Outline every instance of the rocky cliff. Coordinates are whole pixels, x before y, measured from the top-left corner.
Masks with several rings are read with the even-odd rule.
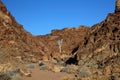
[[[76,72],[76,76],[82,80],[120,80],[120,0],[116,0],[116,8],[114,13],[109,13],[105,20],[99,23],[94,25],[90,28],[83,26],[81,26],[77,28],[67,28],[60,30],[53,30],[50,34],[42,36],[34,36],[28,32],[24,30],[23,26],[17,23],[15,19],[11,14],[5,7],[1,1],[0,2],[0,64],[2,64],[8,62],[13,62],[15,63],[17,61],[21,63],[32,62],[37,62],[40,60],[49,61],[56,60],[56,63],[62,61],[66,64],[74,64],[79,67],[78,68],[75,72]],[[66,58],[68,59],[63,59]]]
[[[44,56],[50,56],[51,55],[53,57],[63,55],[70,55],[74,53],[74,50],[72,49],[76,48],[76,49],[78,48],[78,44],[83,40],[85,35],[86,35],[86,33],[89,29],[90,28],[83,26],[81,26],[77,28],[65,28],[61,30],[52,30],[51,34],[50,34],[43,36],[39,36],[40,39],[42,39],[44,44],[46,44],[47,48],[48,46],[50,50],[49,53],[49,55],[47,54]],[[60,45],[61,47],[61,52],[60,49]]]
[[[43,57],[41,56],[44,55],[44,54],[47,50],[47,48],[45,48],[43,43],[36,38],[36,37],[32,35],[28,32],[24,30],[23,26],[16,22],[15,18],[11,15],[11,14],[6,8],[2,2],[0,0],[0,60],[7,59],[18,57],[22,57],[20,58],[25,60],[25,58],[27,62],[28,61],[30,60],[26,58],[29,57],[38,55],[38,56],[37,60],[39,57],[39,59]],[[12,61],[10,60],[8,60],[8,61]],[[4,61],[5,62],[6,60]]]
[[[85,38],[81,44],[79,44],[78,54],[78,64],[81,66],[80,69],[81,72],[79,73],[82,73],[81,69],[85,68],[86,71],[83,72],[87,73],[84,75],[85,77],[91,79],[89,80],[93,80],[93,77],[98,77],[95,79],[100,80],[118,80],[120,79],[119,74],[120,66],[119,68],[120,62],[120,15],[119,10],[120,10],[119,6],[120,6],[119,2],[120,0],[117,0],[116,5],[117,5],[116,8],[115,13],[109,13],[105,20],[100,23],[93,26],[91,28],[85,37]],[[82,76],[83,78],[83,75],[79,75]]]

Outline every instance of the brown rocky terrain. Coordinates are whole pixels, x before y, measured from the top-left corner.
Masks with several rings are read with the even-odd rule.
[[[120,0],[117,0],[115,13],[112,13],[108,14],[107,18],[103,21],[102,22],[91,27],[91,29],[90,29],[82,43],[79,45],[78,54],[77,53],[79,62],[77,63],[81,66],[80,68],[81,77],[85,77],[84,76],[90,79],[90,80],[94,80],[95,75],[96,76],[95,80],[120,80],[120,66],[119,68],[120,62],[120,11]],[[83,72],[87,74],[82,75],[82,71],[81,71],[82,69],[87,71],[83,71]],[[117,72],[116,70],[117,68]],[[100,77],[97,77],[98,76]]]
[[[67,28],[60,30],[52,30],[52,33],[44,36],[37,36],[44,41],[42,41],[48,48],[49,46],[50,51],[49,52],[51,53],[44,55],[46,56],[50,57],[49,56],[55,57],[59,55],[70,55],[74,53],[74,50],[72,49],[76,48],[76,49],[78,48],[78,44],[83,40],[85,35],[86,35],[86,33],[89,29],[90,28],[83,26],[81,26],[77,28]],[[61,44],[61,52],[59,47],[60,46]],[[60,44],[59,46],[59,44],[60,41],[62,41]]]
[[[23,26],[16,22],[15,18],[11,15],[11,14],[6,8],[2,2],[0,0],[0,72],[9,72],[13,74],[14,73],[19,72],[20,74],[29,75],[31,74],[29,70],[25,66],[25,64],[30,63],[35,63],[39,61],[40,60],[42,60],[44,54],[48,54],[49,52],[47,46],[44,45],[41,39],[40,41],[36,36],[34,36],[28,32],[24,30]]]
[[[23,74],[25,70],[27,72],[25,67],[24,64],[29,63],[34,63],[38,62],[43,59],[44,61],[49,60],[51,56],[53,58],[53,62],[54,61],[60,60],[59,59],[58,55],[59,57],[62,53],[64,58],[67,55],[63,55],[65,54],[69,55],[74,52],[73,50],[74,48],[78,48],[78,43],[84,39],[84,36],[89,29],[88,27],[83,26],[76,28],[66,28],[62,30],[53,30],[52,33],[44,36],[34,36],[28,32],[24,30],[23,26],[19,24],[11,14],[6,8],[4,4],[0,1],[0,58],[0,71],[12,70],[10,69],[13,68],[20,68],[22,71]],[[61,44],[62,44],[61,49],[61,54],[60,52],[58,42],[59,40],[63,40]],[[80,37],[77,37],[78,36]],[[54,69],[53,70],[54,72]]]
[[[62,39],[63,39],[62,48],[61,53],[70,54],[72,52],[73,48],[77,47],[78,43],[84,39],[84,35],[85,35],[89,28],[84,26],[83,26],[76,28],[66,28],[62,30],[53,30],[52,33],[44,36],[34,36],[28,32],[24,30],[23,26],[16,22],[15,18],[11,15],[11,14],[6,8],[2,2],[0,2],[0,11],[1,9],[0,16],[0,29],[1,27],[0,36],[0,40],[1,46],[0,44],[1,50],[7,51],[4,53],[8,53],[12,56],[23,56],[23,57],[31,55],[40,55],[42,57],[46,52],[46,54],[50,54],[59,53],[59,49],[58,42],[56,42]]]
[[[25,66],[23,67],[24,64],[33,63],[37,63],[41,70],[47,70],[55,72],[66,72],[70,74],[74,74],[76,78],[73,79],[82,80],[120,80],[120,0],[116,0],[116,4],[115,11],[114,13],[109,13],[105,20],[99,23],[94,25],[90,28],[83,26],[81,26],[77,28],[67,28],[60,30],[54,30],[49,34],[42,36],[34,36],[28,32],[24,30],[23,26],[16,22],[15,18],[14,18],[1,1],[0,2],[0,73],[1,71],[12,70],[9,68],[14,67],[15,69],[16,65],[19,68],[23,68],[19,71],[24,73],[24,70]],[[33,69],[34,65],[32,64],[28,64],[30,65],[26,67],[32,67]]]
[[[48,52],[46,47],[43,46],[45,45],[34,36],[28,32],[24,30],[23,26],[16,22],[15,18],[11,15],[11,14],[6,8],[2,2],[0,0],[0,63],[2,64],[8,62],[8,63],[12,61],[13,63],[17,60],[21,62],[23,61],[28,62],[36,62],[37,59],[42,59],[42,55],[43,57],[44,53],[47,53]]]

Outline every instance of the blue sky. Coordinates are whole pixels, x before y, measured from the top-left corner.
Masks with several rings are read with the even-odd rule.
[[[95,24],[100,22],[105,19],[108,13],[113,13],[115,8],[115,0],[2,0],[7,7],[8,10],[10,11],[17,21],[18,22],[23,25],[25,30],[26,30],[34,35],[42,35],[47,34],[51,32],[51,30],[56,29],[62,29],[66,27],[77,27],[81,25],[91,26]]]

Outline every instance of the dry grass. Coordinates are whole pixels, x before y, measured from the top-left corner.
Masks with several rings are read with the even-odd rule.
[[[68,77],[63,78],[62,80],[77,80],[73,77],[68,76]]]

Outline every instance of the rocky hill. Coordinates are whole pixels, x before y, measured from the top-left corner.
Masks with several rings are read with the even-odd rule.
[[[41,59],[44,54],[47,50],[47,48],[43,46],[45,45],[34,36],[28,32],[24,30],[23,26],[16,22],[15,18],[11,15],[11,14],[6,8],[2,2],[0,0],[0,60],[6,59],[8,59],[9,62],[10,61],[12,60],[9,60],[10,58],[21,57],[21,59],[25,59],[23,60],[28,59],[25,61],[29,61],[30,60],[26,57],[30,57],[29,58],[33,56],[35,57],[36,55],[40,56],[36,59],[40,58],[38,59]],[[3,61],[5,62],[7,60]]]
[[[91,80],[93,80],[92,76],[93,77],[97,76],[97,80],[119,80],[120,78],[120,73],[119,75],[120,69],[120,36],[120,0],[117,0],[116,4],[116,8],[115,13],[110,13],[105,20],[100,23],[93,26],[91,28],[85,37],[85,38],[81,44],[79,44],[79,48],[77,52],[78,60],[78,64],[83,67],[80,67],[81,71],[83,68],[85,71],[83,71],[83,72],[87,74],[84,75],[85,76],[89,78]],[[84,76],[83,75],[81,75],[82,78]],[[79,73],[82,73],[82,71],[81,72]]]
[[[60,53],[70,54],[72,52],[73,48],[77,47],[79,42],[80,43],[83,40],[86,33],[89,29],[88,27],[82,26],[81,26],[77,28],[66,28],[62,30],[52,30],[52,33],[47,35],[41,36],[34,36],[28,32],[24,30],[23,26],[19,24],[11,14],[6,8],[4,4],[0,1],[0,29],[1,27],[0,35],[1,49],[8,49],[5,51],[12,52],[12,49],[16,49],[14,51],[17,51],[17,53],[24,55],[24,51],[25,53],[29,53],[29,52],[33,54],[36,53],[34,54],[38,53],[40,55],[44,55],[45,52],[47,54],[56,52],[58,53],[60,52],[59,49],[58,41],[63,39],[62,46],[62,52]],[[15,54],[16,56],[15,52],[14,52],[10,54],[14,55]]]
[[[60,30],[54,30],[49,34],[42,36],[34,36],[28,32],[24,30],[23,26],[16,22],[15,18],[14,18],[1,1],[0,0],[0,66],[2,65],[1,64],[10,63],[26,63],[30,62],[35,63],[41,61],[46,61],[50,62],[55,61],[56,63],[61,62],[65,63],[65,65],[74,64],[74,68],[72,65],[72,69],[77,67],[76,71],[72,71],[76,74],[77,79],[82,80],[120,80],[120,0],[116,0],[116,5],[115,12],[113,13],[109,13],[105,20],[99,23],[94,25],[90,28],[85,26],[81,26],[77,28],[67,28]],[[65,71],[63,70],[58,70],[61,71]],[[62,66],[63,68],[63,65],[59,65]],[[43,62],[42,65],[44,65]]]
[[[64,54],[69,55],[74,52],[73,49],[78,47],[78,43],[79,43],[83,40],[86,33],[89,29],[88,27],[83,26],[76,28],[66,28],[62,30],[53,30],[51,34],[46,35],[42,36],[34,36],[28,32],[24,30],[23,26],[19,24],[7,9],[4,4],[0,0],[0,53],[1,59],[0,59],[2,63],[11,62],[9,63],[13,62],[14,63],[18,58],[18,62],[21,61],[22,63],[31,62],[38,62],[38,61],[43,59],[44,60],[50,60],[50,57],[54,58],[54,56],[58,57],[59,55]],[[62,40],[61,47],[61,53],[60,50],[59,44],[58,44],[60,40]]]
[[[76,48],[76,49],[80,46],[78,45],[83,39],[84,41],[84,35],[85,37],[86,33],[89,29],[90,28],[83,26],[81,26],[77,28],[67,28],[60,30],[52,30],[51,34],[46,35],[42,36],[37,36],[42,40],[43,40],[42,42],[50,49],[49,54],[44,55],[49,57],[51,55],[53,57],[61,55],[72,55],[74,52],[74,50],[72,49]],[[61,50],[60,48],[61,45]]]

